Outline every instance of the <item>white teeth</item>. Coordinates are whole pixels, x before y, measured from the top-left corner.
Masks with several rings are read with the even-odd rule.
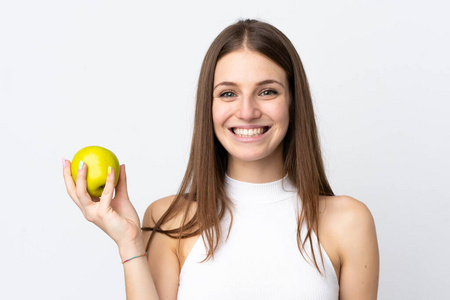
[[[233,131],[234,133],[239,136],[244,137],[252,137],[260,135],[264,133],[264,128],[262,127],[258,128],[248,129],[234,128]]]

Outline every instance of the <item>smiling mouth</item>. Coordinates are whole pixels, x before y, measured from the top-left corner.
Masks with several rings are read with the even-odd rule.
[[[269,126],[265,126],[261,127],[248,129],[240,128],[231,128],[231,131],[236,135],[240,137],[246,137],[244,138],[255,137],[261,135],[267,132],[270,128]]]

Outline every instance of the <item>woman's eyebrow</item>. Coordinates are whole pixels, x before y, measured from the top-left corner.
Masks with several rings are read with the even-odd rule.
[[[257,83],[258,86],[268,84],[275,83],[281,85],[284,89],[284,85],[280,82],[276,80],[270,79],[266,80],[265,80]]]
[[[227,86],[236,86],[238,85],[234,82],[224,81],[225,82],[221,82],[216,85],[213,90],[215,90],[218,86],[222,85]]]
[[[256,85],[259,86],[267,84],[275,83],[281,85],[284,89],[284,85],[280,82],[272,79],[266,79],[268,80],[264,80],[257,83]],[[237,86],[238,84],[234,82],[226,81],[222,82],[221,82],[216,85],[213,90],[215,90],[218,86],[222,85],[227,86]]]

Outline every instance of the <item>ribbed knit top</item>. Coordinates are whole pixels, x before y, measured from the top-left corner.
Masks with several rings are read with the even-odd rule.
[[[198,239],[185,261],[180,274],[178,296],[178,300],[194,299],[198,300],[245,299],[284,299],[338,300],[339,287],[333,265],[322,246],[324,269],[321,264],[315,235],[313,235],[313,245],[319,265],[324,275],[318,272],[314,265],[303,258],[297,246],[297,212],[298,195],[295,187],[287,177],[274,182],[259,184],[238,181],[226,176],[225,188],[234,205],[233,214],[233,222],[228,239],[226,237],[229,226],[230,218],[228,214],[222,222],[222,240],[215,252],[214,259],[203,262],[207,252],[202,238]],[[309,250],[309,242],[304,247]]]

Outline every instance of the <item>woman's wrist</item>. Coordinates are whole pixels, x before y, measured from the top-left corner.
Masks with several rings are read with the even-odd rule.
[[[132,257],[142,255],[146,252],[145,248],[142,242],[142,240],[138,241],[136,241],[124,244],[118,245],[119,247],[119,253],[122,260],[123,261],[130,259]]]

